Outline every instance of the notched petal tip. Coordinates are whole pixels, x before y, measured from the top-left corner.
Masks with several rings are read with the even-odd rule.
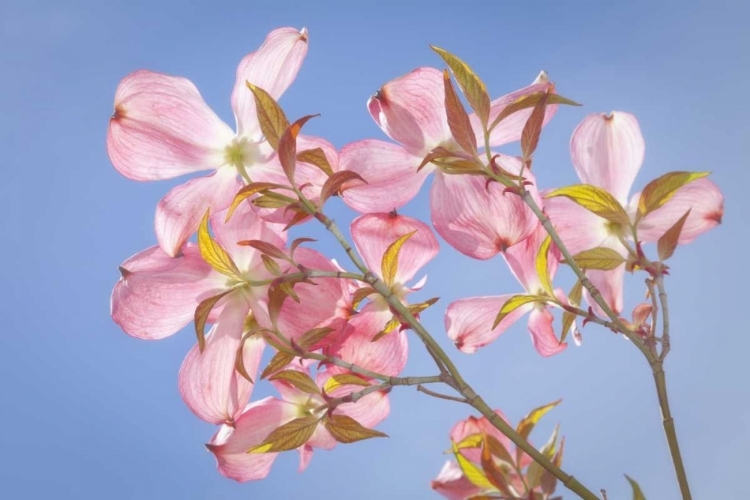
[[[300,37],[303,41],[308,42],[308,31],[306,27],[303,27],[300,31]]]
[[[124,267],[120,266],[118,266],[118,271],[120,272],[122,279],[127,279],[128,277],[129,276],[133,274],[133,273]]]
[[[114,111],[110,118],[111,121],[117,121],[125,117],[126,116],[124,108],[119,104],[115,106]]]
[[[718,224],[721,224],[723,219],[724,211],[723,204],[720,209],[716,211],[706,215],[706,220],[714,222]]]

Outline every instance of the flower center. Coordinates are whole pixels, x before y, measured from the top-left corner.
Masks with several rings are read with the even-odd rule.
[[[224,152],[224,162],[233,166],[237,169],[239,174],[246,178],[248,177],[246,168],[250,167],[258,161],[259,151],[257,143],[250,140],[244,137],[235,137],[230,144],[225,147]]]

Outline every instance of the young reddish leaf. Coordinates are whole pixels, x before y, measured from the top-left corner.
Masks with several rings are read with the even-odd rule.
[[[595,248],[583,251],[573,256],[575,263],[583,269],[592,270],[601,270],[605,271],[612,270],[616,268],[625,262],[625,258],[616,251],[610,248],[604,247]]]
[[[290,125],[283,111],[274,98],[263,89],[254,85],[248,81],[246,83],[248,87],[253,93],[256,105],[257,114],[262,133],[275,152],[278,151],[280,138]]]
[[[477,148],[476,137],[470,123],[469,117],[452,85],[449,72],[444,69],[445,103],[447,119],[449,127],[454,139],[464,151],[476,156]]]
[[[228,210],[225,220],[225,222],[228,222],[236,209],[241,203],[253,195],[273,189],[289,189],[288,187],[274,183],[262,182],[254,182],[242,188],[235,196]]]
[[[498,459],[506,463],[510,466],[515,466],[515,463],[509,452],[505,446],[498,439],[493,436],[489,435],[485,435],[484,442],[488,447],[491,454]]]
[[[329,378],[324,385],[323,390],[329,394],[337,388],[346,385],[353,385],[366,387],[370,385],[370,382],[355,374],[351,373],[344,373],[342,374],[334,375]]]
[[[320,390],[315,382],[310,376],[302,372],[294,370],[285,370],[275,374],[268,379],[272,381],[281,380],[287,382],[301,391],[308,394],[319,394]]]
[[[527,471],[527,482],[530,489],[534,489],[541,486],[542,480],[545,470],[538,462],[534,461],[530,465]],[[546,458],[552,460],[555,454],[557,441],[559,430],[559,424],[553,431],[552,435],[546,444],[542,448],[540,451]]]
[[[273,325],[276,325],[279,313],[283,304],[288,296],[284,289],[281,288],[280,284],[276,283],[277,284],[272,283],[268,289],[268,307],[267,305],[270,320]]]
[[[291,220],[287,223],[283,229],[283,231],[287,231],[290,228],[306,220],[310,217],[310,214],[304,212],[304,211],[299,210],[294,212],[296,213]]]
[[[334,173],[322,148],[316,148],[302,151],[297,154],[297,161],[308,163],[318,167],[318,168],[329,176],[332,176]]]
[[[464,457],[460,452],[455,443],[452,443],[452,450],[460,468],[464,475],[471,483],[480,488],[485,489],[495,489],[494,485],[489,480],[483,471],[473,463]]]
[[[544,197],[549,198],[563,196],[570,199],[579,205],[607,220],[625,226],[630,226],[630,218],[620,203],[608,192],[603,189],[596,186],[585,184],[581,184],[560,188],[552,191]]]
[[[557,478],[546,470],[541,473],[540,485],[544,493],[551,495],[555,491],[557,483]],[[559,447],[552,458],[552,462],[559,467],[561,466],[564,449],[564,438],[561,438]]]
[[[639,218],[644,216],[658,209],[668,202],[677,191],[684,186],[695,180],[708,176],[710,172],[686,172],[678,171],[665,174],[647,184],[641,194],[638,205],[638,212]]]
[[[438,146],[432,150],[425,156],[420,164],[417,169],[417,173],[425,166],[434,160],[442,158],[450,158],[455,157],[455,153],[441,146]]]
[[[240,272],[233,261],[231,257],[218,242],[214,241],[209,232],[209,210],[207,210],[201,222],[198,232],[198,244],[201,255],[206,262],[216,271],[235,279],[241,279]]]
[[[376,437],[389,437],[385,433],[364,427],[354,419],[348,416],[340,414],[331,414],[324,421],[325,427],[337,442],[346,444]]]
[[[401,248],[406,241],[418,231],[415,230],[400,237],[387,248],[382,258],[381,265],[381,269],[382,277],[386,285],[390,287],[394,283],[398,269],[398,256]]]
[[[676,249],[683,226],[691,211],[689,208],[688,211],[671,227],[659,238],[657,245],[657,249],[660,261],[664,261],[671,257]]]
[[[203,352],[205,345],[205,325],[211,311],[218,301],[233,290],[229,289],[221,293],[203,300],[199,304],[196,308],[194,314],[194,325],[200,352]]]
[[[261,379],[264,379],[270,375],[280,370],[288,365],[294,360],[295,356],[291,354],[282,351],[278,351],[271,359],[266,367],[263,371],[261,375]]]
[[[507,315],[524,305],[534,302],[546,302],[548,299],[544,297],[525,294],[521,294],[513,296],[504,303],[494,321],[492,329],[494,330]]]
[[[522,131],[521,144],[523,158],[526,160],[530,159],[537,147],[543,125],[547,102],[549,94],[545,93],[534,107],[531,114],[527,120]]]
[[[262,240],[245,240],[237,242],[238,245],[245,246],[249,246],[254,248],[258,250],[262,253],[276,259],[289,260],[287,255],[280,249],[272,244]]]
[[[254,334],[245,334],[242,338],[239,346],[236,352],[235,359],[235,370],[244,378],[254,385],[254,381],[247,371],[245,366],[244,359],[244,347],[246,340]]]
[[[373,294],[377,292],[372,288],[368,286],[357,289],[352,296],[352,307],[357,308],[364,299]]]
[[[647,500],[641,488],[637,482],[633,479],[627,475],[625,475],[626,479],[627,479],[631,486],[633,495],[631,500]]]
[[[566,311],[562,314],[562,326],[560,343],[564,342],[575,320],[576,314]],[[574,307],[578,307],[581,302],[583,286],[580,280],[577,280],[568,296],[568,302]]]
[[[304,349],[309,349],[314,346],[320,342],[327,336],[335,329],[328,327],[318,327],[310,330],[304,333],[297,342],[297,344]]]
[[[294,252],[299,245],[303,243],[310,242],[314,242],[318,241],[312,238],[305,237],[301,237],[293,240],[290,246],[290,258],[293,259],[293,256]]]
[[[495,118],[489,127],[490,131],[496,127],[500,122],[516,112],[532,107],[536,106],[539,101],[547,94],[546,105],[561,104],[575,106],[580,106],[582,105],[555,93],[548,93],[544,91],[540,91],[531,94],[527,94],[518,98],[518,99],[504,108]]]
[[[482,81],[465,62],[454,55],[442,49],[435,46],[430,46],[445,62],[449,66],[468,102],[479,118],[485,130],[489,119],[490,105],[490,99],[485,85]]]
[[[303,125],[312,118],[319,115],[308,115],[296,121],[285,130],[279,141],[278,148],[278,158],[289,181],[294,185],[294,175],[296,163],[296,139]]]
[[[544,405],[533,410],[524,417],[519,423],[516,430],[526,440],[534,427],[546,413],[559,404],[563,400],[557,400],[557,401]],[[524,453],[518,448],[519,456],[520,458],[520,453]]]
[[[502,469],[495,463],[490,449],[485,439],[483,442],[481,456],[481,465],[483,470],[491,484],[498,490],[509,497],[513,497],[514,496],[508,487],[509,479]]]
[[[554,293],[548,267],[548,256],[551,243],[551,237],[548,235],[541,244],[537,254],[535,263],[536,271],[543,289],[550,297],[554,296]]]
[[[336,173],[329,177],[321,188],[319,204],[322,206],[329,197],[339,192],[343,184],[352,181],[359,181],[367,185],[367,181],[356,172],[345,170]]]
[[[311,416],[298,418],[287,423],[272,431],[266,439],[260,444],[249,449],[247,453],[271,453],[287,451],[295,449],[303,445],[310,439],[318,425],[320,419],[316,417]]]

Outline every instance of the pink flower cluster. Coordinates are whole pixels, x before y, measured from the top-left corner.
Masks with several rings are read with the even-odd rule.
[[[571,143],[572,161],[581,182],[610,194],[628,216],[618,219],[585,207],[580,194],[557,190],[539,192],[529,159],[481,150],[523,141],[538,107],[518,105],[527,98],[556,95],[544,72],[530,85],[488,103],[486,113],[468,115],[461,138],[446,99],[446,73],[432,68],[419,68],[384,85],[367,103],[372,118],[394,142],[366,138],[337,150],[325,139],[298,134],[304,121],[294,123],[281,135],[268,133],[281,119],[259,102],[275,102],[292,83],[308,50],[308,31],[283,28],[270,33],[261,47],[240,61],[231,100],[236,122],[235,131],[216,116],[189,80],[142,70],[126,76],[118,86],[106,144],[113,164],[126,177],[141,181],[164,179],[201,171],[210,172],[171,189],[155,208],[156,245],[124,261],[112,297],[112,317],[127,334],[144,339],[161,339],[195,321],[198,339],[179,371],[179,389],[186,404],[197,417],[220,427],[207,446],[216,457],[221,474],[241,482],[266,477],[278,452],[298,448],[304,470],[314,450],[383,434],[372,429],[389,414],[388,391],[377,386],[403,370],[409,352],[405,326],[388,302],[365,282],[357,282],[326,256],[287,238],[287,228],[320,216],[308,210],[335,194],[360,214],[349,227],[356,251],[370,272],[368,278],[382,282],[402,304],[425,280],[414,281],[440,248],[429,225],[395,212],[415,196],[430,173],[435,173],[430,198],[432,226],[448,244],[469,257],[485,260],[501,254],[524,290],[520,294],[467,298],[449,304],[445,316],[446,333],[460,350],[471,353],[493,340],[527,312],[533,347],[544,357],[561,352],[567,345],[554,333],[552,309],[573,310],[580,305],[560,290],[549,287],[561,259],[558,248],[546,241],[547,230],[518,193],[485,173],[517,181],[547,216],[572,254],[607,247],[623,257],[612,269],[587,268],[587,274],[614,312],[621,313],[623,273],[638,266],[642,243],[655,242],[682,220],[679,243],[686,243],[720,222],[724,199],[714,184],[703,176],[675,187],[657,208],[643,212],[640,193],[628,196],[644,155],[644,142],[634,116],[622,112],[588,115],[575,131]],[[280,396],[252,401],[264,349],[270,344],[276,353],[261,377],[270,379]],[[454,443],[468,437],[471,425],[505,443],[498,433],[474,419],[455,432]],[[448,465],[436,483],[445,493],[457,472]],[[553,118],[559,104],[550,102],[538,128]],[[509,300],[522,303],[494,322]],[[593,315],[604,314],[584,291]],[[477,158],[486,154],[492,161],[481,170]],[[418,313],[432,303],[410,305]],[[470,497],[468,490],[449,498]],[[487,122],[501,119],[488,131]]]

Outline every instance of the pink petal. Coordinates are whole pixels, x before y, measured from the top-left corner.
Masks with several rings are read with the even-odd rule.
[[[216,274],[202,259],[196,246],[189,243],[179,257],[171,258],[156,246],[147,249],[126,260],[122,265],[124,275],[115,286],[111,298],[111,313],[114,321],[127,333],[132,336],[145,339],[158,339],[174,334],[193,320],[195,309],[202,300],[221,290]]]
[[[399,253],[396,277],[396,282],[403,284],[412,279],[420,269],[430,261],[439,252],[439,245],[429,226],[416,219],[392,213],[384,214],[380,213],[363,215],[355,219],[351,225],[351,234],[356,247],[369,269],[380,277],[382,259],[388,247],[401,237],[411,232],[416,231],[402,246]]]
[[[607,221],[566,198],[559,197],[545,200],[544,208],[566,247],[573,255],[582,251],[588,250],[602,246],[612,247],[620,243],[616,236],[611,233]]]
[[[431,488],[444,497],[450,500],[465,500],[476,496],[480,494],[482,490],[469,481],[464,475],[457,463],[452,461],[446,461],[446,462],[436,478],[431,481]]]
[[[503,304],[515,294],[508,294],[499,296],[491,296],[467,298],[452,302],[447,308],[444,321],[447,334],[459,350],[468,353],[476,352],[480,348],[493,341],[532,307],[531,305],[522,306],[506,316],[493,331],[492,326]]]
[[[429,164],[417,173],[417,168],[421,162],[421,158],[411,154],[401,146],[382,141],[367,139],[348,144],[341,151],[341,169],[355,172],[361,175],[368,183],[354,182],[343,191],[343,201],[352,208],[362,213],[387,212],[400,208],[412,199],[419,191],[427,176],[435,168]]]
[[[529,108],[512,114],[499,123],[492,131],[490,135],[490,146],[494,147],[503,145],[520,140],[524,126],[534,108]],[[523,96],[537,92],[547,91],[552,85],[546,77],[546,73],[542,72],[535,82],[530,85],[515,91],[492,101],[490,111],[490,125],[500,112],[513,102]],[[471,124],[476,133],[477,144],[484,145],[484,137],[480,121],[476,114],[472,113],[470,117]],[[556,113],[558,105],[551,105],[546,108],[544,123],[545,126]]]
[[[375,303],[370,303],[350,319],[343,341],[338,346],[333,348],[332,354],[360,367],[380,374],[394,376],[399,374],[405,366],[408,356],[408,342],[406,333],[397,329],[372,343],[373,337],[382,330],[392,316],[388,309],[379,309]],[[340,373],[345,370],[330,366],[331,373]]]
[[[241,482],[262,479],[267,476],[278,453],[246,453],[249,449],[261,443],[272,431],[295,418],[298,410],[296,405],[270,397],[248,405],[237,420],[234,428],[224,424],[206,446],[214,455],[217,461],[219,472],[226,477]]]
[[[423,67],[388,82],[373,96],[368,101],[368,108],[373,119],[387,135],[404,146],[410,153],[421,158],[434,148],[444,142],[451,140],[452,135],[448,126],[444,103],[444,86],[442,72],[433,68]]]
[[[299,303],[291,299],[285,301],[279,314],[278,323],[279,330],[288,338],[297,340],[310,329],[325,325],[335,327],[335,319],[344,317],[348,314],[347,303],[348,294],[347,283],[337,278],[314,278],[315,285],[303,283],[297,285],[293,288],[300,298]],[[317,251],[303,247],[295,249],[294,257],[296,261],[309,269],[334,272],[338,271],[331,261]]]
[[[249,400],[254,385],[235,371],[236,354],[240,346],[245,320],[249,310],[249,305],[241,294],[233,294],[223,309],[217,323],[213,327],[206,339],[205,349],[201,353],[197,344],[192,348],[183,362],[179,374],[179,389],[184,401],[193,413],[201,419],[213,424],[231,423],[238,417]],[[246,341],[243,348],[245,368],[250,377],[255,380],[263,349],[265,344],[262,338],[254,337]]]
[[[624,205],[635,178],[643,162],[645,146],[637,120],[632,114],[621,112],[613,112],[609,115],[603,114],[594,114],[587,116],[575,130],[571,140],[571,154],[573,164],[582,182],[600,187],[611,193]]]
[[[535,307],[531,312],[528,323],[528,328],[531,335],[532,342],[538,353],[544,357],[548,357],[561,352],[565,350],[568,344],[564,343],[560,344],[555,334],[553,325],[554,317],[545,307]]]
[[[377,391],[367,395],[354,403],[345,403],[337,406],[336,413],[347,415],[366,427],[373,428],[387,417],[390,411],[390,406],[388,397],[386,391]],[[328,393],[329,396],[339,398],[364,389],[364,387],[351,385],[344,385],[336,388]],[[318,373],[316,380],[320,387],[324,387],[326,383],[331,376],[342,372],[330,370],[335,366],[330,366],[326,370]],[[371,385],[376,385],[382,383],[378,380],[371,380]]]
[[[471,436],[484,433],[495,438],[511,453],[513,449],[513,443],[504,435],[485,417],[478,418],[471,416],[464,420],[457,422],[452,428],[450,432],[450,438],[452,442],[458,443]],[[471,461],[479,464],[481,459],[481,447],[467,448],[462,449],[462,454]],[[505,422],[509,423],[507,417],[499,410],[495,410],[495,413],[502,418]]]
[[[507,249],[503,256],[512,272],[519,282],[525,289],[528,293],[535,294],[539,293],[543,291],[535,265],[537,256],[540,248],[548,233],[540,223],[537,228],[529,237],[517,244]],[[553,278],[557,269],[560,256],[559,251],[555,245],[551,244],[548,255],[548,272],[551,278]]]
[[[615,313],[619,315],[623,307],[623,284],[625,268],[624,264],[611,271],[587,271],[586,274],[594,286],[600,291],[602,296],[605,301]],[[587,290],[584,288],[584,296],[587,302],[593,309],[595,313],[601,317],[608,317],[591,297]]]
[[[238,135],[242,135],[258,140],[261,134],[253,94],[246,85],[248,81],[266,91],[276,100],[284,93],[294,80],[306,55],[308,47],[308,33],[304,28],[300,31],[293,28],[280,28],[271,32],[258,50],[245,56],[238,66],[235,85],[232,94],[232,106],[237,122]]]
[[[206,104],[195,86],[188,79],[142,70],[130,74],[120,82],[115,95],[115,112],[110,120],[107,139],[107,147],[110,158],[116,169],[126,177],[136,180],[152,180],[169,178],[192,172],[216,168],[223,163],[223,149],[234,138],[234,133]]]
[[[313,448],[308,444],[304,444],[306,445],[301,446],[298,450],[300,454],[300,464],[298,468],[298,472],[303,472],[308,466],[311,460],[313,453]]]
[[[662,207],[643,218],[638,225],[638,237],[645,242],[655,242],[690,209],[690,214],[686,220],[679,237],[679,244],[686,244],[692,242],[696,237],[721,223],[724,211],[724,197],[716,185],[709,179],[703,178],[694,181],[684,186]]]
[[[174,188],[159,202],[156,209],[155,224],[156,235],[160,245],[170,256],[176,256],[185,242],[197,229],[207,209],[211,208],[215,212],[228,207],[235,195],[243,185],[237,180],[236,170],[232,167],[223,167],[208,176],[196,178]]]
[[[486,188],[484,179],[479,176],[457,175],[448,175],[438,172],[431,192],[431,202],[432,221],[438,233],[452,246],[461,253],[473,258],[485,260],[527,238],[539,226],[539,221],[518,196],[511,193],[504,193],[504,187],[497,183],[492,183]],[[511,170],[520,166],[520,161],[511,157],[501,157],[500,161],[504,168]],[[528,187],[538,199],[534,186]],[[533,182],[531,174],[527,172],[526,177]]]

